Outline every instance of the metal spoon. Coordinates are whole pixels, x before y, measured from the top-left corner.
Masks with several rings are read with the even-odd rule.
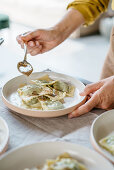
[[[27,62],[27,47],[25,43],[24,42],[24,47],[25,53],[24,60],[23,61],[18,63],[17,66],[17,67],[19,71],[20,72],[25,75],[29,76],[33,71],[33,68],[31,64]]]

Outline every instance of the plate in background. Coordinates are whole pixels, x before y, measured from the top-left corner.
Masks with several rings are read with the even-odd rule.
[[[3,118],[1,116],[0,118],[0,155],[4,153],[6,150],[8,145],[9,135],[9,130],[7,124]]]
[[[109,135],[113,132],[114,132],[114,110],[109,110],[111,111],[107,111],[94,120],[94,121],[91,127],[91,132],[90,139],[91,137],[91,142],[95,150],[97,151],[113,163],[114,163],[114,156],[106,150],[101,147],[98,142],[103,138]]]
[[[111,163],[106,160],[106,159],[96,152],[89,149],[85,147],[78,145],[70,143],[64,142],[42,142],[44,143],[39,143],[33,144],[19,148],[15,149],[16,150],[11,151],[0,158],[0,168],[3,170],[24,170],[24,168],[31,168],[35,166],[41,166],[45,163],[46,159],[54,159],[61,154],[65,153],[63,152],[68,152],[72,157],[76,159],[80,162],[84,164],[88,170],[112,170],[114,169]]]
[[[43,76],[47,74],[53,79],[56,80],[56,79],[65,81],[71,83],[76,87],[75,94],[73,98],[69,98],[65,103],[65,107],[64,109],[56,110],[43,111],[39,110],[26,109],[21,107],[21,102],[17,92],[17,90],[20,86],[22,84],[26,84],[27,82],[27,80],[25,76],[23,75],[16,77],[7,82],[4,86],[2,90],[2,95],[3,101],[8,108],[18,113],[29,116],[36,117],[54,117],[61,116],[67,114],[71,112],[77,107],[78,107],[84,103],[85,103],[86,99],[86,97],[83,97],[79,95],[80,92],[84,90],[85,86],[83,83],[70,76],[58,73],[52,72],[36,72],[38,73],[34,73],[29,77],[29,81],[33,79],[38,79],[38,78]]]

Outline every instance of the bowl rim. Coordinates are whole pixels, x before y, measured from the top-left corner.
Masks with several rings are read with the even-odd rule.
[[[94,136],[93,132],[95,125],[95,124],[99,118],[100,120],[102,116],[103,118],[103,116],[108,114],[108,112],[113,111],[114,113],[114,109],[111,110],[107,111],[106,111],[96,118],[93,122],[91,126],[90,133],[90,141],[93,147],[96,151],[102,155],[107,159],[113,164],[114,164],[114,161],[109,158],[104,152],[102,152],[101,148],[97,142],[95,137]]]
[[[0,119],[3,123],[6,129],[7,133],[6,139],[3,147],[0,153],[0,156],[7,150],[9,141],[9,129],[7,124],[5,120],[0,116]]]
[[[6,152],[2,155],[1,154],[0,161],[9,155],[21,149],[26,148],[31,146],[31,147],[35,145],[39,145],[37,144],[41,145],[45,144],[49,145],[47,144],[51,145],[53,144],[56,145],[58,144],[63,145],[61,144],[66,145],[70,145],[72,147],[73,146],[77,148],[80,148],[80,146],[83,151],[83,149],[89,152],[93,155],[97,155],[98,156],[104,160],[106,161],[108,160],[101,155],[96,152],[96,151],[89,148],[85,146],[78,144],[70,142],[62,141],[53,141],[47,140],[49,141],[38,142],[34,142],[26,145],[20,146],[15,147],[17,148],[13,148],[13,149]],[[112,165],[109,161],[107,162],[111,165]]]

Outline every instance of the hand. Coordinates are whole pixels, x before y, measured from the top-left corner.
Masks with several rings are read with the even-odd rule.
[[[70,113],[68,117],[70,118],[77,117],[88,112],[94,108],[99,108],[107,110],[112,109],[114,108],[114,76],[110,77],[106,79],[104,79],[96,83],[91,84],[86,86],[83,92],[79,94],[82,96],[89,96],[89,98],[87,102],[81,106],[71,113]]]
[[[18,36],[17,35],[17,40],[19,44],[20,44],[23,49],[24,47],[24,41],[27,45],[27,52],[31,54],[33,56],[38,54],[43,53],[52,49],[58,45],[59,45],[61,41],[61,37],[57,31],[53,29],[45,30],[41,29],[41,30],[39,29],[32,32],[29,32],[24,35],[23,34]]]
[[[18,42],[21,46],[23,49],[23,44],[26,43],[27,45],[27,52],[31,54],[32,56],[49,51],[50,50],[57,46],[61,43],[77,28],[82,24],[83,24],[85,20],[81,13],[78,11],[74,9],[69,9],[64,18],[56,25],[52,28],[51,29],[47,29],[43,30],[44,29],[38,29],[34,31],[28,33],[24,35],[23,34],[16,37]]]

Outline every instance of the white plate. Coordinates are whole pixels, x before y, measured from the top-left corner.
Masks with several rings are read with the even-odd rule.
[[[85,87],[84,84],[74,78],[63,74],[52,72],[37,72],[39,73],[34,73],[28,78],[31,79],[36,79],[47,74],[53,79],[57,79],[72,83],[76,88],[74,97],[66,98],[65,101],[65,108],[60,110],[42,111],[38,110],[26,109],[21,107],[21,102],[19,97],[17,93],[17,89],[21,86],[19,85],[26,83],[26,77],[22,75],[12,79],[5,84],[2,90],[2,95],[3,101],[8,108],[18,113],[29,116],[36,117],[55,117],[67,114],[71,112],[77,107],[78,107],[85,102],[86,98],[79,95],[79,92],[83,91]]]
[[[40,166],[44,164],[47,158],[48,159],[53,159],[55,158],[59,155],[65,152],[68,152],[71,156],[75,158],[79,161],[85,165],[88,170],[114,170],[114,169],[111,163],[109,162],[103,157],[96,152],[88,149],[79,145],[63,142],[45,142],[43,143],[38,143],[34,144],[19,148],[4,155],[0,160],[0,166],[1,170],[22,170],[25,168],[31,168],[35,166]]]
[[[3,118],[1,116],[0,118],[0,155],[4,153],[6,151],[8,143],[9,137],[9,130],[7,124]]]
[[[99,140],[107,136],[113,132],[114,132],[114,110],[109,110],[111,111],[108,111],[102,114],[102,115],[95,119],[91,127],[91,132],[90,139],[91,137],[91,142],[96,151],[98,151],[100,153],[113,163],[114,163],[114,156],[112,156],[109,152],[104,149],[98,144]]]

